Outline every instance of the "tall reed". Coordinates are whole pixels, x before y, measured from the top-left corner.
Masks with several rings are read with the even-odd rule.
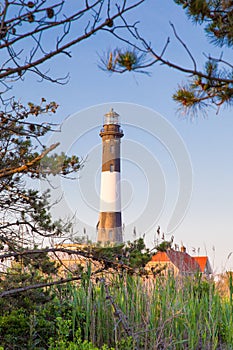
[[[158,277],[154,279],[144,279],[140,277],[123,274],[99,277],[98,281],[92,281],[88,273],[80,285],[72,287],[73,313],[73,330],[81,329],[83,339],[90,341],[100,347],[104,344],[112,346],[116,349],[121,349],[122,339],[129,338],[129,345],[123,350],[140,349],[153,350],[162,349],[180,350],[184,349],[195,350],[199,349],[212,350],[223,349],[228,350],[233,349],[233,325],[232,300],[222,299],[216,291],[213,282],[203,280],[200,275],[179,278],[172,275]]]

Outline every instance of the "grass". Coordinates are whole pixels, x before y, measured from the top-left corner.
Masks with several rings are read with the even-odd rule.
[[[195,350],[199,349],[212,350],[222,349],[227,350],[233,349],[233,314],[232,297],[228,299],[221,298],[216,290],[213,282],[202,280],[200,275],[182,278],[176,278],[172,275],[165,277],[159,277],[155,279],[145,279],[136,276],[122,275],[115,275],[107,279],[103,278],[96,283],[91,281],[89,277],[83,280],[80,286],[73,286],[71,291],[73,303],[72,324],[73,330],[80,329],[82,338],[100,347],[104,344],[121,350],[122,339],[128,339],[128,347],[123,349],[144,349],[148,350],[161,349],[179,350],[184,349]]]
[[[232,273],[226,274],[228,289],[218,289],[212,280],[206,280],[200,275],[181,277],[176,277],[171,274],[148,278],[123,272],[100,275],[94,279],[89,268],[84,274],[79,283],[75,282],[59,286],[54,286],[48,291],[49,299],[45,300],[36,291],[34,304],[29,300],[27,295],[20,295],[13,299],[1,299],[2,313],[0,319],[0,349],[8,350],[12,349],[71,350],[192,350],[233,350],[233,288]]]

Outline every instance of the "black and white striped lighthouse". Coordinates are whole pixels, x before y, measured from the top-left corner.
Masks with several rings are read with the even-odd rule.
[[[124,135],[119,122],[119,116],[112,108],[109,113],[105,114],[104,119],[103,127],[100,132],[100,136],[102,139],[102,165],[101,180],[100,203],[100,208],[99,221],[97,225],[98,233],[97,241],[103,243],[108,242],[112,243],[123,242],[122,231],[121,204],[120,174],[120,147],[121,139]]]

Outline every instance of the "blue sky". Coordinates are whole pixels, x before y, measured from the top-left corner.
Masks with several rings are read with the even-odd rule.
[[[37,101],[42,97],[57,101],[60,107],[55,119],[59,123],[63,123],[62,133],[58,136],[64,143],[66,152],[75,153],[87,160],[78,180],[72,182],[64,181],[58,183],[65,199],[67,206],[61,203],[55,211],[56,215],[75,213],[79,234],[86,228],[90,238],[95,239],[95,227],[98,217],[98,195],[100,179],[101,151],[101,140],[98,133],[102,123],[103,114],[109,111],[111,105],[122,115],[122,126],[126,135],[122,141],[123,219],[126,227],[125,238],[131,239],[134,225],[139,235],[145,232],[148,245],[153,245],[154,235],[159,224],[166,235],[181,186],[186,186],[186,180],[180,185],[180,175],[177,165],[180,161],[167,147],[168,137],[164,144],[160,138],[159,129],[150,135],[150,110],[157,115],[160,121],[164,121],[169,133],[184,143],[184,149],[189,157],[192,170],[192,195],[185,216],[175,230],[167,235],[168,240],[173,233],[176,243],[186,245],[190,254],[194,248],[200,248],[200,254],[208,254],[215,270],[233,269],[233,256],[227,260],[228,255],[233,249],[233,184],[232,180],[233,170],[232,154],[233,144],[232,132],[233,128],[232,110],[222,108],[217,115],[215,109],[210,109],[204,118],[202,114],[195,119],[186,118],[177,114],[177,107],[171,97],[179,83],[183,82],[188,78],[181,73],[160,65],[150,68],[151,76],[133,73],[122,75],[109,75],[98,68],[98,54],[122,44],[106,34],[100,33],[72,49],[72,58],[58,57],[46,64],[53,74],[61,76],[70,71],[70,81],[66,86],[60,86],[46,82],[38,83],[35,77],[29,76],[22,82],[15,84],[13,94],[24,102]],[[208,44],[201,28],[188,21],[182,9],[169,0],[161,1],[148,0],[140,9],[134,11],[129,17],[139,19],[142,33],[157,48],[161,50],[169,35],[172,40],[166,56],[180,64],[191,65],[184,51],[173,36],[169,21],[175,25],[177,31],[189,47],[201,66],[204,61],[203,52],[216,54],[220,51]],[[139,105],[142,117],[135,116],[135,126],[132,106]],[[151,200],[150,195],[151,190],[158,192]],[[225,55],[230,57],[230,51]],[[70,125],[70,129],[65,128]]]

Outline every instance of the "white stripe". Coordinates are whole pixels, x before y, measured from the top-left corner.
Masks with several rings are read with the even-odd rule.
[[[113,172],[105,171],[101,173],[101,181],[100,202],[100,211],[103,212],[120,212],[121,210],[121,204],[120,183],[120,173],[118,172]]]

